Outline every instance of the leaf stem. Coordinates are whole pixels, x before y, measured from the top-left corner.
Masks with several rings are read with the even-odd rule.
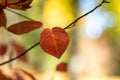
[[[29,51],[41,43],[39,42],[35,44],[22,53],[19,55],[13,58],[11,58],[11,59],[4,62],[0,64],[0,66],[1,66],[8,63],[13,61],[24,55]]]
[[[18,15],[29,20],[34,20],[30,18],[17,12],[12,10],[8,8],[5,8],[5,9]]]
[[[111,3],[106,1],[107,0],[103,0],[101,3],[94,8],[88,12],[79,17],[67,26],[64,28],[64,30],[70,28],[71,28],[71,26],[77,22],[77,21],[86,16],[94,11],[99,7],[102,6],[103,3]],[[19,55],[11,59],[0,64],[1,67],[3,65],[9,63],[15,60],[24,55],[28,52],[35,47],[41,43],[39,42],[38,42],[32,46],[25,51]],[[14,13],[26,18],[30,20],[32,20],[32,19],[25,16],[16,12],[11,10],[7,8],[6,9]]]
[[[88,12],[79,17],[67,26],[63,29],[67,29],[72,27],[71,26],[77,22],[77,21],[86,16],[94,11],[99,7],[102,6],[103,3],[111,3],[106,1],[106,0],[103,0],[101,3],[94,8]]]

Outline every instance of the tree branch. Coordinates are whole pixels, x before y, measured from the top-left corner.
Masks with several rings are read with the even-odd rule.
[[[13,58],[11,58],[11,59],[0,64],[1,67],[3,65],[9,63],[15,60],[24,55],[28,52],[35,47],[41,43],[39,42],[35,44],[22,53],[19,55]]]
[[[94,8],[88,12],[79,17],[67,26],[63,29],[65,29],[72,28],[70,27],[74,24],[80,19],[86,16],[94,11],[99,7],[102,6],[103,3],[111,3],[106,1],[106,0],[103,0],[101,3]]]
[[[103,0],[101,3],[91,10],[85,14],[79,17],[67,26],[64,28],[64,30],[70,28],[71,28],[71,26],[77,22],[77,21],[91,13],[99,7],[102,6],[103,3],[111,3],[106,1],[106,0]],[[15,60],[24,55],[28,52],[35,47],[41,43],[39,42],[38,42],[32,46],[25,51],[19,55],[11,59],[0,64],[1,67],[3,65],[9,63]],[[33,20],[25,16],[13,11],[9,9],[6,9],[14,13],[26,18],[31,20]]]
[[[12,10],[8,8],[5,8],[5,9],[18,15],[29,20],[34,20],[30,18],[17,12]]]

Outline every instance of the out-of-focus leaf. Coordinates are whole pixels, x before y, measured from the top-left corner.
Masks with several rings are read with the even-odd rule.
[[[7,5],[7,7],[14,9],[21,10],[25,10],[29,8],[30,8],[30,4],[31,4],[33,0],[12,0],[10,1],[8,0]]]
[[[63,53],[66,49],[69,43],[69,37],[67,33],[64,29],[57,27],[55,27],[51,30],[48,28],[44,30],[41,34],[40,39],[40,45],[43,50],[49,54],[54,56],[58,58],[60,58],[61,57]]]
[[[7,45],[0,44],[0,55],[2,56],[6,54],[7,50]]]
[[[7,77],[9,76],[4,75],[0,70],[0,80],[12,80],[14,79]]]
[[[5,28],[6,26],[6,17],[4,11],[3,13],[3,9],[0,9],[0,27],[4,26]]]
[[[16,79],[14,80],[25,80],[29,78],[31,80],[35,80],[37,79],[33,76],[34,75],[30,73],[25,70],[17,68],[13,70],[15,71],[14,72]]]
[[[18,23],[14,24],[7,28],[7,30],[15,34],[19,35],[24,34],[39,28],[42,26],[42,23],[38,21],[25,21]]]
[[[0,10],[2,10],[5,6],[5,0],[0,0]]]
[[[25,48],[17,43],[16,42],[12,42],[13,50],[15,50],[16,54],[19,55],[26,50],[25,49]],[[26,61],[26,55],[23,56],[19,58],[21,61],[27,62]]]
[[[21,76],[19,72],[16,70],[15,72],[14,70],[14,74],[16,78],[16,80],[24,80],[23,76]]]
[[[59,71],[67,71],[67,63],[61,62],[63,63],[58,64],[56,70]]]
[[[7,2],[6,1],[7,5],[8,5],[17,3],[21,1],[21,0],[6,0]],[[25,0],[22,0],[23,1]]]
[[[21,71],[31,78],[32,80],[36,80],[36,78],[30,73],[22,69],[19,70]]]

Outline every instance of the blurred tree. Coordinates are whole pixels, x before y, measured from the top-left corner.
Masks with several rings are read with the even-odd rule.
[[[115,61],[114,65],[115,64],[116,65],[115,69],[115,73],[113,74],[117,75],[120,75],[120,67],[119,69],[120,65],[120,58],[119,60],[120,56],[120,48],[119,50],[120,46],[120,41],[119,43],[120,39],[120,36],[119,38],[120,34],[120,4],[119,6],[120,0],[113,0],[115,1],[111,0],[111,4],[112,3],[109,9],[110,10],[112,10],[114,16],[116,21],[116,24],[112,29],[108,30],[108,34],[111,38],[113,42],[113,47],[115,51],[116,55],[115,53],[113,57]]]

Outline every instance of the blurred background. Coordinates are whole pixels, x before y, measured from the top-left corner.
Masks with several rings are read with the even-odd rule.
[[[25,65],[26,65],[34,70],[39,73],[39,79],[36,80],[120,80],[119,75],[120,77],[120,41],[120,0],[106,0],[112,2],[108,4],[103,4],[102,6],[91,13],[87,16],[78,21],[72,28],[65,30],[69,33],[70,37],[70,43],[68,47],[60,59],[58,59],[48,54],[47,54],[38,46],[34,48],[24,57],[25,61]],[[37,30],[36,30],[24,35],[16,35],[9,33],[1,28],[0,31],[0,43],[3,44],[7,44],[10,48],[10,43],[13,42],[17,43],[17,45],[22,46],[22,48],[26,49],[28,48],[39,41],[40,34],[43,29],[46,28],[60,27],[64,28],[65,27],[77,18],[83,14],[91,10],[103,0],[33,0],[33,3],[31,4],[31,8],[25,11],[17,11],[24,15],[38,21],[42,21],[43,23],[43,27]],[[64,62],[68,63],[68,72],[63,73],[59,73],[65,75],[54,75],[57,76],[61,76],[64,78],[48,79],[52,76],[56,69],[56,67],[60,62]],[[10,25],[16,22],[20,22],[26,19],[8,11],[5,11],[7,15],[8,20],[7,25]],[[12,63],[14,67],[18,67],[20,63],[16,61]],[[2,61],[6,60],[8,59],[7,54],[4,59]],[[43,73],[46,78],[42,79],[43,77]],[[6,52],[9,53],[11,48]],[[22,51],[20,47],[20,52],[24,51],[23,50]],[[13,16],[14,20],[10,20],[12,19]],[[12,55],[15,56],[17,55]]]

